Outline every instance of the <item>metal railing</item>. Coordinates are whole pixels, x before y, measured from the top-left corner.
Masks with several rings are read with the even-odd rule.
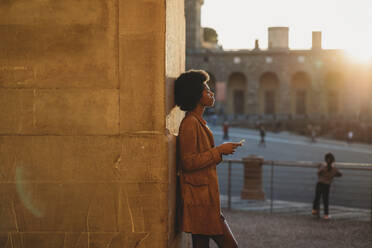
[[[317,181],[317,169],[321,162],[298,161],[283,161],[263,160],[262,165],[262,172],[258,175],[247,175],[252,178],[257,177],[261,177],[261,179],[256,181],[262,183],[261,186],[265,196],[265,200],[242,199],[242,191],[245,182],[244,167],[247,161],[243,160],[224,160],[223,165],[227,165],[227,171],[225,166],[218,167],[222,205],[228,209],[252,209],[256,210],[263,209],[269,210],[271,214],[275,209],[275,204],[286,202],[287,203],[299,203],[298,205],[304,204],[311,205],[314,195],[315,186]],[[341,170],[344,175],[339,179],[335,179],[331,187],[330,205],[331,211],[336,206],[346,211],[353,209],[361,213],[369,212],[369,219],[372,225],[372,164],[362,163],[338,163],[334,165]]]

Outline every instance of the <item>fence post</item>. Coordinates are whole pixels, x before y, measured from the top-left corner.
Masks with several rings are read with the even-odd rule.
[[[228,164],[228,187],[227,191],[228,197],[228,210],[231,210],[231,161],[229,161]]]
[[[251,155],[243,159],[244,165],[244,183],[243,188],[241,192],[241,198],[243,199],[265,200],[265,195],[262,189],[262,169],[263,159],[264,158],[253,155]]]
[[[273,185],[274,171],[274,167],[272,163],[271,166],[270,181],[270,213],[274,212],[273,211],[273,192],[274,188]]]

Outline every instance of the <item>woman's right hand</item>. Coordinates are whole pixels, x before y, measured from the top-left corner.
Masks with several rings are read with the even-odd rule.
[[[221,154],[226,155],[233,154],[238,146],[242,146],[242,143],[234,142],[226,142],[218,146],[217,147],[218,150]]]

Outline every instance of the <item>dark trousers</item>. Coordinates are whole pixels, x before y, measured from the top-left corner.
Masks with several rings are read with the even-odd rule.
[[[218,246],[220,248],[237,248],[238,246],[237,242],[234,237],[226,221],[222,216],[221,218],[223,222],[223,234],[221,235],[215,235],[211,236],[205,235],[196,234],[192,234],[192,238],[193,248],[209,248],[209,239],[213,239]]]
[[[324,208],[324,214],[327,215],[328,215],[329,211],[329,207],[328,209],[329,203],[329,198],[330,184],[326,184],[318,182],[316,186],[315,193],[315,197],[313,203],[313,209],[317,211],[318,214],[320,214],[320,199],[322,196]]]

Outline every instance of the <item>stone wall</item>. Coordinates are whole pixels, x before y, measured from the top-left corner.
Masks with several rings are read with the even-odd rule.
[[[0,247],[42,248],[59,247],[67,248],[120,247],[178,247],[180,238],[175,225],[175,140],[165,129],[165,117],[173,104],[172,81],[184,68],[184,23],[183,0],[66,0],[62,1],[44,0],[5,0],[0,2],[0,218]]]

